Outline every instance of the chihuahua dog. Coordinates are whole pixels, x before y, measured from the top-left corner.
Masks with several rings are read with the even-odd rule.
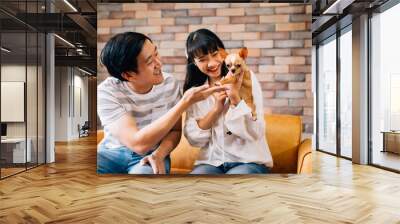
[[[245,63],[246,57],[247,59],[248,51],[246,47],[240,49],[239,53],[234,53],[228,54],[224,49],[220,49],[220,54],[224,59],[227,67],[229,71],[225,77],[220,80],[220,85],[226,84],[235,83],[239,81],[239,76],[243,71],[243,78],[240,90],[239,91],[239,95],[246,103],[250,107],[252,111],[252,116],[253,120],[257,119],[256,109],[252,93],[252,84],[251,75],[250,71]]]

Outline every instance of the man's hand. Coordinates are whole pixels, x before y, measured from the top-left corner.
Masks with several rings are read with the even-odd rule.
[[[209,86],[210,85],[206,84],[198,87],[193,87],[186,91],[183,96],[183,100],[189,105],[201,101],[205,99],[212,94],[216,92],[226,91],[226,87],[220,86],[216,86],[209,88]]]
[[[152,167],[154,175],[155,174],[166,174],[164,159],[159,156],[155,155],[153,153],[149,155],[144,157],[145,158],[141,159],[140,164],[143,165],[147,164],[147,163]]]
[[[239,93],[243,80],[244,72],[242,71],[239,75],[239,76],[236,82],[231,84],[224,84],[223,86],[227,88],[226,92],[228,97],[229,97],[231,104],[235,105],[235,106],[239,103],[241,99]],[[230,71],[227,75],[227,76],[232,75]]]

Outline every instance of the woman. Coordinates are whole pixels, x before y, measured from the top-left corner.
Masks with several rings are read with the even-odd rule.
[[[272,158],[265,139],[265,126],[263,114],[262,93],[260,85],[252,72],[253,95],[257,110],[257,120],[253,120],[251,114],[251,110],[244,101],[240,99],[239,94],[240,83],[226,85],[227,90],[210,96],[204,100],[190,106],[187,111],[184,133],[190,144],[201,148],[199,156],[195,164],[192,174],[246,174],[267,173],[272,165]],[[220,54],[219,50],[224,48],[222,41],[212,32],[206,29],[200,29],[189,34],[186,45],[188,61],[186,78],[184,86],[184,92],[192,87],[207,84],[214,87],[222,77],[226,75],[228,71]]]

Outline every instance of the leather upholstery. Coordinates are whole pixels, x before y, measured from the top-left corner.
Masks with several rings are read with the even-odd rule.
[[[266,127],[266,137],[274,162],[274,166],[271,171],[273,173],[312,173],[312,168],[311,139],[306,139],[301,143],[302,123],[300,116],[284,115],[265,115]],[[183,134],[180,141],[180,142],[175,150],[171,154],[171,173],[178,174],[187,174],[192,170],[194,162],[198,155],[200,149],[190,146]],[[103,131],[99,130],[97,133],[97,143],[99,143],[103,137]]]

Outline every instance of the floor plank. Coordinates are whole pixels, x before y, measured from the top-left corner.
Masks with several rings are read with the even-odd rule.
[[[282,175],[203,177],[167,177],[116,175],[96,175],[96,141],[94,136],[65,144],[56,144],[56,163],[42,166],[0,181],[0,223],[172,223],[381,223],[400,223],[400,175],[369,166],[354,165],[349,161],[318,152],[314,152],[314,173],[310,175]]]

